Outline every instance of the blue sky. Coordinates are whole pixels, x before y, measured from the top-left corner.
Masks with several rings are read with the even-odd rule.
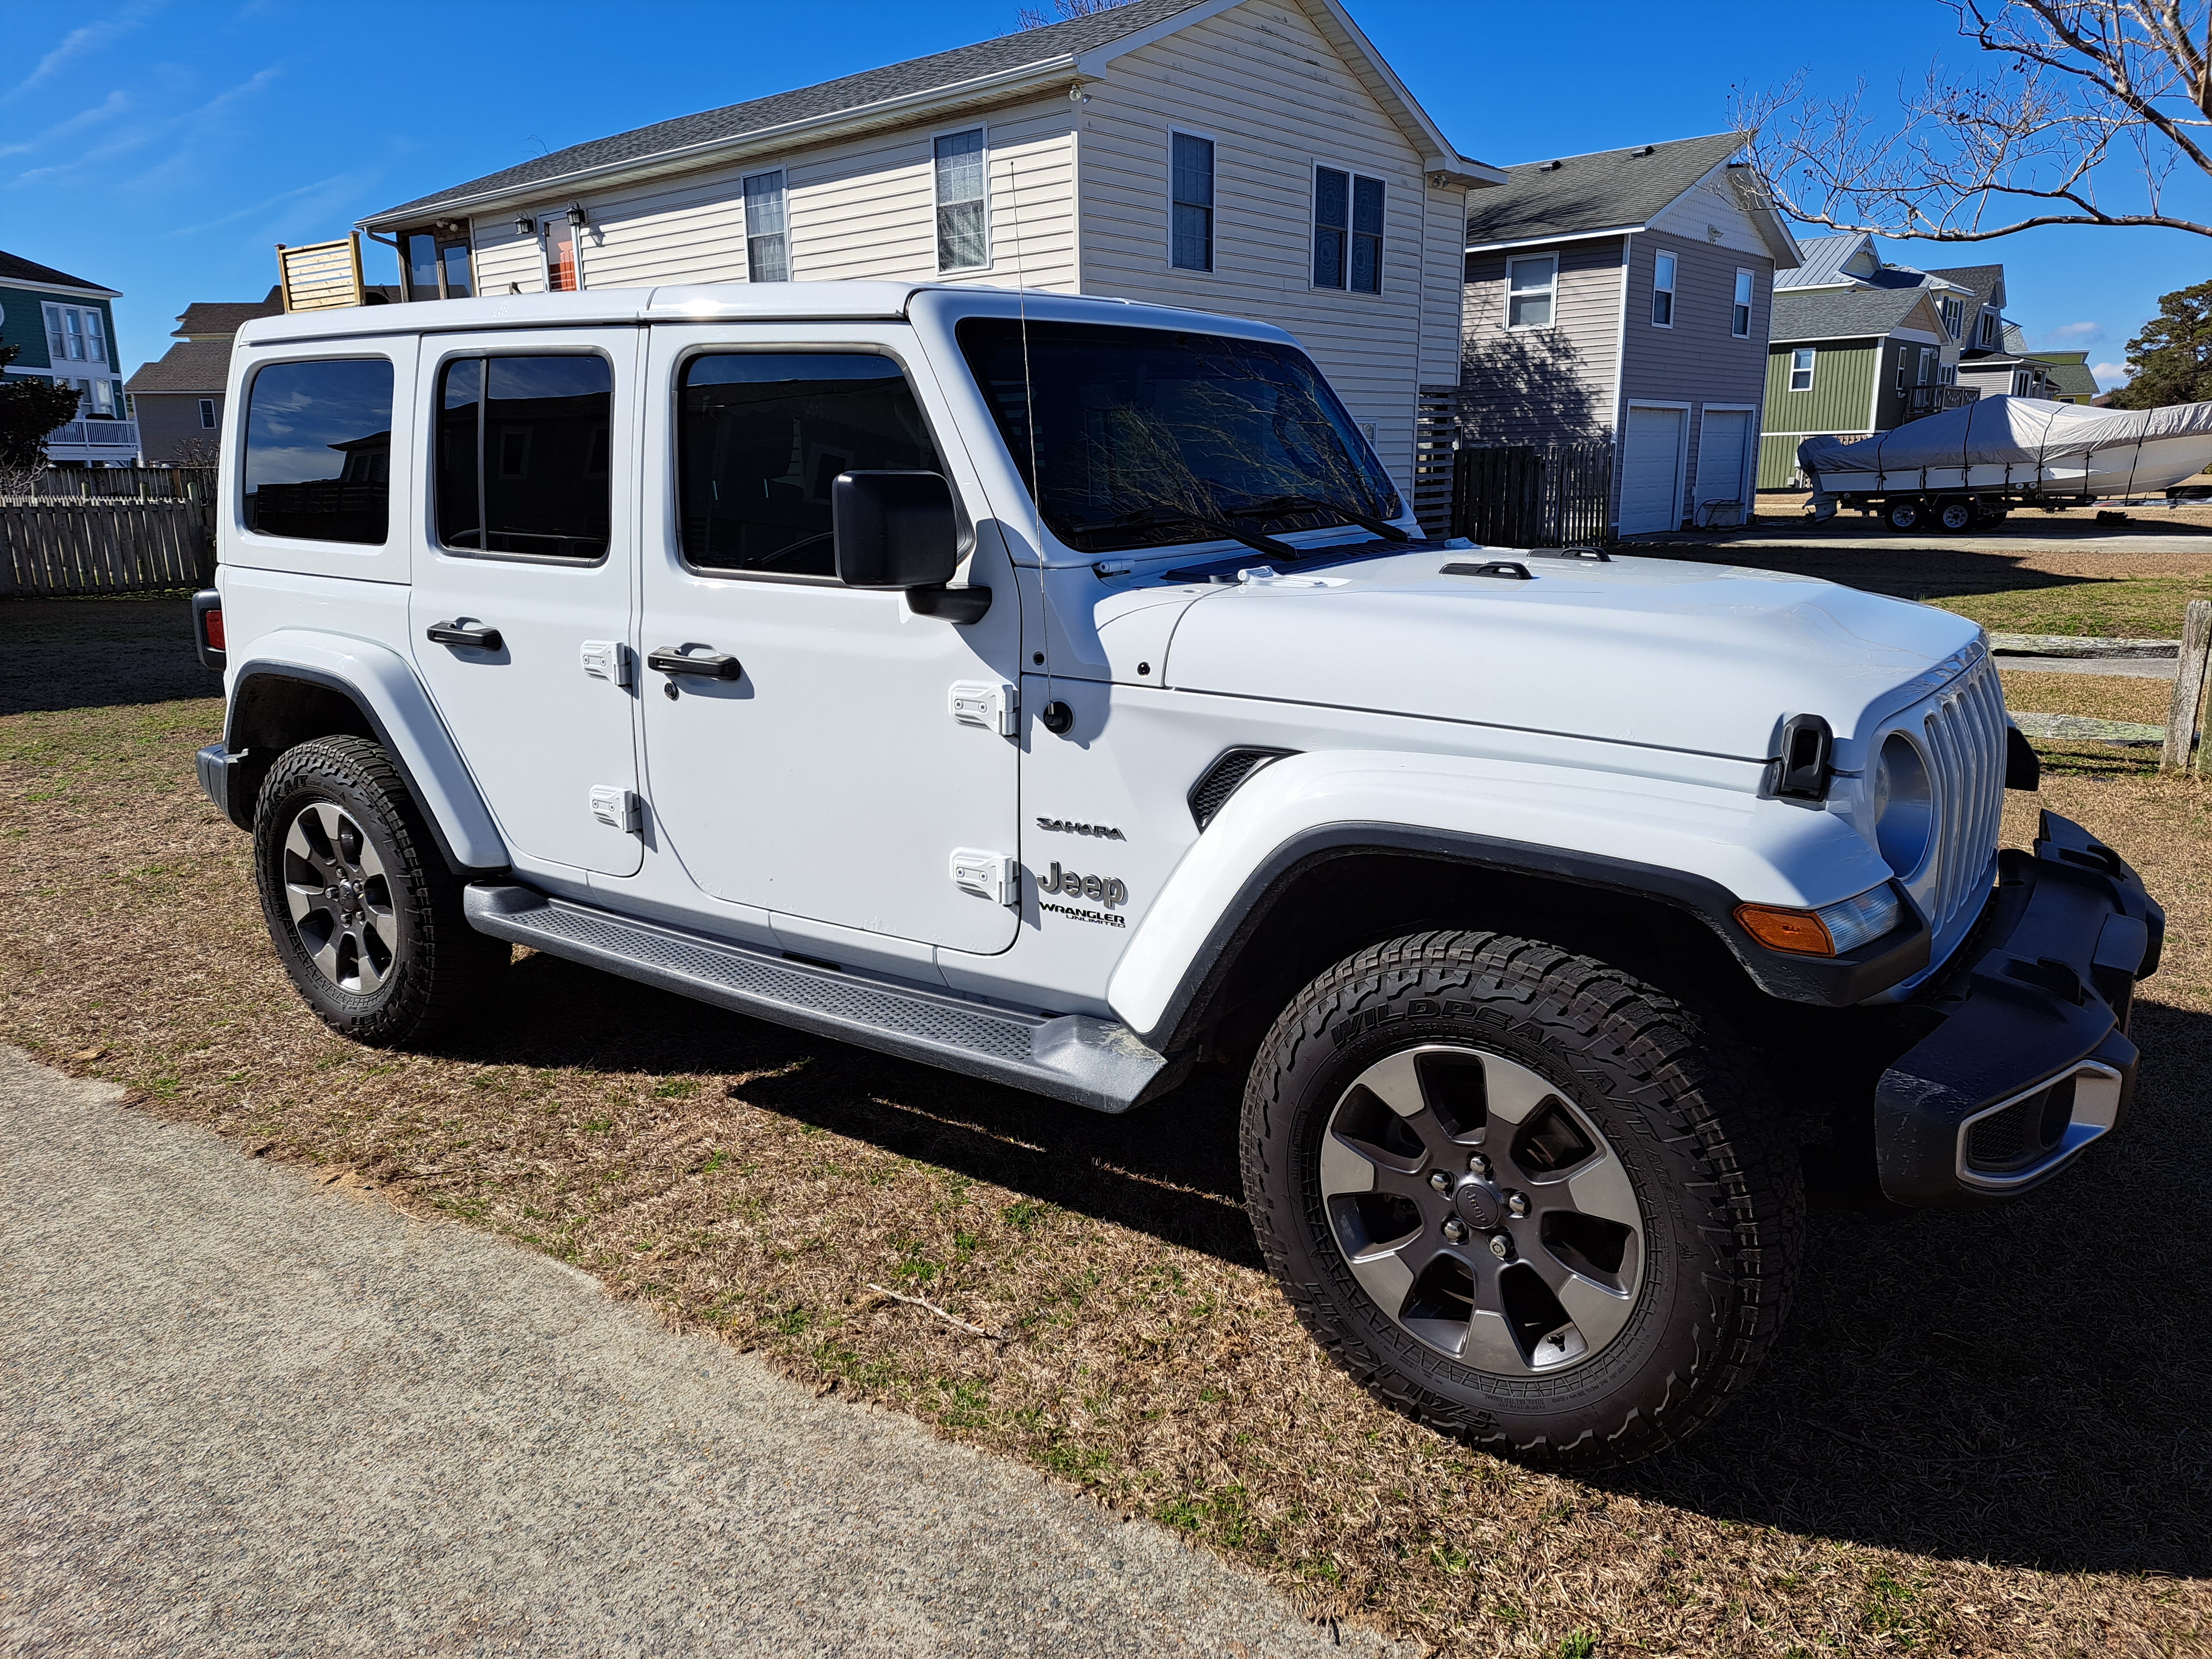
[[[70,8],[13,8],[0,82],[0,246],[122,291],[117,331],[129,368],[166,350],[174,316],[190,301],[259,298],[273,279],[273,246],[341,235],[356,216],[578,141],[962,44],[1012,27],[1018,0],[938,0],[930,6],[850,0],[838,5],[477,0],[333,7],[321,0],[251,0],[232,4],[95,0]],[[1731,82],[1764,88],[1809,67],[1822,90],[1843,91],[1863,78],[1880,97],[1941,56],[1966,58],[1939,0],[1858,0],[1848,29],[1807,27],[1771,4],[1490,3],[1488,0],[1349,0],[1357,19],[1464,153],[1503,164],[1723,131]],[[2174,231],[2050,228],[1976,246],[1895,245],[1890,254],[1907,264],[2005,264],[2012,311],[2038,345],[2080,347],[2111,364],[2163,294],[2212,275],[2212,240]],[[2212,188],[2193,179],[2175,202],[2212,218]],[[389,251],[373,247],[372,280],[397,280]]]

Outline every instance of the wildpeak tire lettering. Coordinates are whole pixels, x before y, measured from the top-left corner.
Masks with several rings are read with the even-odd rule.
[[[1049,877],[1038,877],[1039,890],[1045,893],[1063,893],[1073,898],[1084,898],[1112,908],[1127,902],[1127,885],[1120,879],[1064,871],[1060,862],[1052,863]]]

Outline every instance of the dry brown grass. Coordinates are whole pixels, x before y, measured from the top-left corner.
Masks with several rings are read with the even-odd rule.
[[[1536,1476],[1437,1439],[1354,1390],[1304,1338],[1260,1268],[1234,1184],[1232,1085],[1209,1081],[1128,1118],[1106,1119],[726,1015],[544,957],[524,957],[480,1030],[438,1055],[375,1053],[332,1037],[295,999],[263,939],[242,838],[198,799],[189,756],[217,726],[219,705],[201,700],[0,716],[0,1034],[54,1064],[126,1083],[146,1108],[553,1251],[684,1323],[763,1351],[793,1376],[912,1413],[943,1434],[1018,1457],[1271,1575],[1319,1613],[1359,1619],[1458,1655],[1553,1653],[1580,1631],[1607,1653],[2161,1655],[2205,1650],[2212,1627],[2210,1235],[2201,1221],[2211,1164],[2212,791],[2146,776],[2054,777],[2044,803],[2088,822],[2139,862],[2176,917],[2166,972],[2148,987],[2136,1030],[2150,1058],[2131,1133],[2051,1189],[1991,1213],[1814,1217],[1804,1291],[1769,1370],[1713,1431],[1682,1450],[1600,1480]],[[925,1297],[1011,1340],[986,1342],[866,1290],[868,1281]]]

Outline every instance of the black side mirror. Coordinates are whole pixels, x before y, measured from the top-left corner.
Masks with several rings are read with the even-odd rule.
[[[836,568],[840,581],[857,587],[910,589],[945,584],[957,566],[957,532],[953,499],[948,480],[934,471],[847,471],[834,479],[831,498]]]

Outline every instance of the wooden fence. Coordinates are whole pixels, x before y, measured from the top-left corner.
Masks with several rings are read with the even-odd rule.
[[[53,469],[42,477],[36,494],[0,499],[0,597],[132,592],[205,586],[214,571],[213,498],[206,470],[186,468]]]
[[[1462,443],[1454,455],[1449,532],[1486,545],[1528,548],[1604,545],[1611,540],[1612,447],[1607,441],[1547,446],[1477,446]]]

